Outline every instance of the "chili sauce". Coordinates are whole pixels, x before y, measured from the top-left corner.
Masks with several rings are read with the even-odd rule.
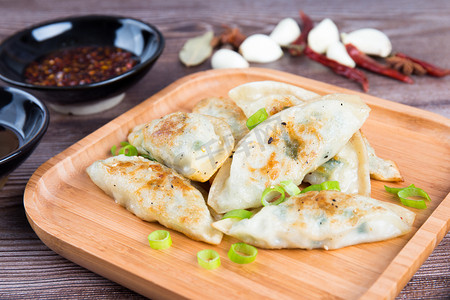
[[[132,69],[140,60],[132,53],[121,48],[109,46],[82,46],[59,50],[48,54],[39,59],[30,63],[24,70],[24,76],[27,83],[45,86],[73,86],[82,85],[104,81],[122,74]]]

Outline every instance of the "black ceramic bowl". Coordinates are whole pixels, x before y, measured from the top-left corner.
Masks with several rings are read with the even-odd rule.
[[[60,105],[81,105],[118,95],[122,93],[146,74],[161,54],[164,47],[164,39],[162,35],[154,26],[135,19],[117,16],[89,15],[55,20],[40,24],[16,33],[2,42],[0,46],[0,78],[7,83],[26,90],[39,98],[46,103]],[[139,63],[127,72],[104,81],[89,84],[72,86],[43,86],[27,83],[24,77],[24,70],[32,62],[50,53],[67,48],[85,46],[112,46],[124,49],[138,57]]]
[[[49,114],[44,104],[32,95],[18,89],[10,87],[0,87],[0,189],[5,181],[7,175],[20,165],[33,151],[38,144],[47,129],[49,121]],[[18,147],[10,147],[16,139],[18,143]]]

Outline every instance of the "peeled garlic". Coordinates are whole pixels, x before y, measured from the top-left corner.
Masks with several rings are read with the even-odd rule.
[[[232,50],[226,49],[221,49],[217,51],[216,51],[212,57],[211,60],[211,64],[213,69],[236,68],[247,68],[249,67],[249,63],[238,53]]]
[[[270,35],[271,38],[281,46],[287,46],[293,42],[299,37],[301,33],[300,28],[295,20],[291,18],[285,18],[279,22]]]
[[[339,34],[338,29],[334,22],[331,19],[327,18],[323,20],[316,26],[311,30],[308,36],[308,44],[311,49],[316,52],[322,54],[326,52],[328,47],[335,42],[339,40]]]
[[[370,28],[363,28],[365,29],[360,29],[347,34],[342,32],[341,37],[344,44],[353,44],[357,48],[364,53],[371,55],[375,55],[383,57],[387,57],[392,51],[392,46],[390,41],[387,35],[380,31],[376,29]]]
[[[242,55],[248,62],[265,63],[276,61],[278,59],[284,54],[280,46],[272,39],[268,35],[260,34],[254,34],[245,39],[241,45],[239,51]]]
[[[333,60],[338,62],[343,65],[353,68],[357,65],[355,63],[351,58],[346,50],[345,46],[340,41],[336,41],[328,47],[326,54],[326,57]]]

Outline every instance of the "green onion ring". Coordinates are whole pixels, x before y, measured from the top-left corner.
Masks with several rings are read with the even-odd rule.
[[[427,208],[425,200],[430,201],[432,200],[427,193],[423,189],[415,187],[412,183],[410,186],[403,188],[396,188],[385,186],[385,190],[390,193],[397,194],[402,204],[409,207],[421,209],[425,209]],[[409,199],[409,197],[420,197],[424,199]]]
[[[234,243],[236,244],[232,244],[228,253],[228,256],[231,261],[240,264],[245,264],[253,262],[256,258],[258,250],[253,246],[243,243]]]
[[[339,181],[325,181],[324,183],[312,185],[302,190],[301,193],[305,193],[311,191],[333,190],[340,191]]]
[[[282,187],[277,185],[278,186],[271,186],[265,189],[263,192],[261,199],[263,206],[276,205],[277,205],[285,201],[285,191]],[[280,197],[276,200],[272,202],[269,202],[266,198],[272,194],[274,193],[276,193],[280,194]],[[273,196],[270,200],[274,198]]]
[[[150,247],[157,250],[161,250],[169,248],[172,244],[172,242],[169,231],[164,230],[158,230],[154,231],[148,235],[148,239]]]
[[[114,156],[122,154],[126,156],[134,156],[138,155],[138,153],[137,148],[125,141],[120,143],[121,146],[117,152],[117,146],[115,145],[112,146],[110,152],[111,150],[111,154]]]
[[[216,251],[208,249],[200,250],[197,254],[197,260],[199,265],[203,268],[210,270],[218,268],[221,264],[220,257],[218,253]]]
[[[251,130],[264,121],[268,118],[268,114],[265,108],[261,108],[248,118],[246,124],[249,130]]]
[[[127,156],[136,156],[138,153],[136,147],[133,146],[129,144],[124,146],[119,150],[119,154],[123,154]]]
[[[242,209],[236,209],[228,212],[221,218],[223,219],[230,218],[234,218],[243,219],[250,218],[253,214],[252,212]]]
[[[297,185],[296,185],[290,180],[286,180],[288,181],[281,181],[279,185],[291,196],[299,194],[301,192]]]

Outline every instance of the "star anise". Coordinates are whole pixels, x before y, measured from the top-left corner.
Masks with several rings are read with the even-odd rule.
[[[234,49],[238,49],[241,44],[246,38],[247,37],[243,34],[241,32],[237,27],[233,28],[223,25],[224,29],[224,32],[219,35],[214,37],[212,43],[211,41],[211,46],[214,48],[218,47],[222,45],[231,45]]]
[[[409,59],[397,56],[392,56],[387,58],[386,59],[386,63],[392,68],[408,76],[412,74],[419,75],[425,75],[427,72],[420,64],[416,63]]]

